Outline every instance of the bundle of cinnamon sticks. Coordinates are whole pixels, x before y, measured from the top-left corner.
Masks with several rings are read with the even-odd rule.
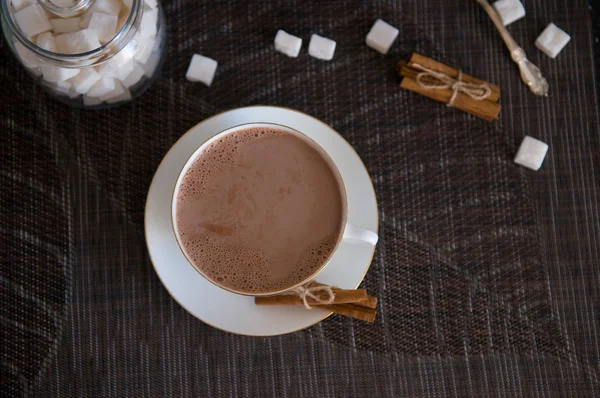
[[[316,300],[309,297],[305,299],[311,308],[316,308],[332,312],[338,314],[373,323],[376,315],[377,298],[368,295],[366,289],[347,290],[334,287],[330,287],[334,295],[331,304],[320,304],[329,298],[327,294],[323,292],[315,292],[314,294],[318,296],[319,300]],[[262,305],[289,306],[287,305],[299,306],[304,305],[304,301],[302,297],[292,294],[282,294],[280,295],[255,297],[255,305]],[[326,286],[313,281],[312,286]]]
[[[413,53],[408,62],[403,60],[399,62],[397,69],[399,74],[403,77],[400,87],[404,88],[459,109],[486,120],[491,121],[499,119],[499,114],[501,107],[498,103],[500,95],[500,90],[498,86],[473,77],[451,67],[419,54]],[[478,95],[470,95],[470,91],[451,84],[445,84],[436,77],[439,73],[448,77],[450,81],[461,82],[472,85],[472,87],[487,87],[488,92],[484,99],[480,99]],[[428,70],[434,73],[426,72]]]

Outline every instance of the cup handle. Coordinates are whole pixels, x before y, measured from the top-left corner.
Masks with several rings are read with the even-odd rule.
[[[375,232],[362,228],[356,226],[349,223],[347,223],[345,227],[342,240],[345,240],[357,242],[364,242],[374,246],[378,243],[378,236]]]

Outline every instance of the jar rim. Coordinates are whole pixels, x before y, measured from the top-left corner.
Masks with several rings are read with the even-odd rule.
[[[115,35],[111,40],[97,48],[83,53],[70,54],[56,53],[39,47],[25,36],[12,17],[9,8],[9,0],[0,0],[2,4],[2,15],[5,21],[11,29],[11,34],[15,36],[20,43],[35,54],[51,60],[63,66],[70,66],[74,67],[87,66],[108,60],[126,46],[137,30],[131,28],[138,26],[141,20],[143,11],[144,0],[132,0],[132,6],[128,17],[123,26]]]

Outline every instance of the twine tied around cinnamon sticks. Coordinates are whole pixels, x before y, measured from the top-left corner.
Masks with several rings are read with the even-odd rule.
[[[491,121],[499,119],[499,115],[501,107],[498,102],[500,95],[500,88],[496,85],[474,77],[442,63],[414,52],[408,61],[402,60],[398,63],[398,73],[403,77],[400,87],[414,92],[486,120]]]
[[[322,284],[313,281],[303,286],[281,294],[272,296],[258,296],[254,298],[255,304],[262,306],[266,305],[271,306],[298,306],[302,305],[307,309],[319,309],[373,323],[377,312],[377,298],[368,295],[365,289],[341,289],[337,287]]]
[[[334,292],[330,286],[322,285],[309,286],[311,284],[304,286],[299,286],[293,289],[291,292],[301,298],[303,302],[305,308],[310,309],[312,308],[307,299],[308,298],[312,299],[316,303],[320,305],[327,305],[333,303],[335,296]],[[327,299],[323,299],[316,294],[321,291],[327,293]]]
[[[447,103],[447,106],[452,107],[459,92],[463,93],[476,100],[484,100],[491,95],[491,89],[487,83],[477,84],[469,83],[462,81],[463,77],[463,73],[462,70],[458,70],[458,77],[455,79],[448,75],[425,67],[417,63],[413,63],[410,67],[423,71],[418,74],[416,79],[420,86],[426,89],[452,89],[452,95]],[[425,79],[427,77],[431,77],[435,81],[432,83],[427,83]]]

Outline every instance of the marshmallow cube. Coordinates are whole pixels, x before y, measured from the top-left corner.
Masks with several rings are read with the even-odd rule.
[[[11,0],[11,3],[14,11],[19,11],[26,7],[36,3],[36,1],[34,0]]]
[[[368,34],[366,38],[366,44],[370,47],[383,54],[387,54],[391,46],[396,39],[399,33],[399,30],[378,18]]]
[[[58,18],[60,19],[54,19],[50,20],[50,24],[55,34],[62,33],[70,33],[79,31],[80,29],[81,18],[74,18],[64,19]]]
[[[96,31],[100,43],[106,43],[112,39],[116,35],[117,28],[118,16],[114,15],[105,14],[100,12],[93,12],[88,27],[88,28]]]
[[[140,25],[140,32],[141,36],[145,37],[150,36],[156,36],[158,31],[157,22],[158,24],[158,10],[154,8],[144,7],[142,18]]]
[[[42,65],[41,67],[43,79],[49,82],[62,82],[76,76],[80,73],[80,69],[72,68],[63,68],[54,66],[46,65]]]
[[[568,34],[553,23],[550,23],[540,35],[535,42],[536,47],[550,57],[555,58],[569,42],[571,38]]]
[[[201,56],[203,55],[194,54],[192,58],[186,74],[186,79],[192,82],[201,82],[208,86],[212,84],[218,64],[217,61],[207,57]]]
[[[37,36],[36,41],[37,46],[45,50],[53,52],[57,52],[57,48],[54,36],[49,32],[45,32]]]
[[[84,29],[77,32],[63,34],[56,36],[55,41],[56,39],[57,48],[61,53],[68,54],[75,54],[87,52],[97,48],[101,45],[98,39],[96,31],[91,29]]]
[[[325,60],[331,60],[334,55],[336,46],[336,42],[330,39],[313,34],[310,41],[308,50],[310,55],[318,59]]]
[[[523,5],[520,0],[497,0],[493,5],[502,22],[504,26],[506,26],[522,18],[526,15],[525,9]]]
[[[297,57],[300,51],[302,44],[302,39],[298,37],[289,34],[282,30],[279,30],[276,35],[274,42],[276,50],[288,56],[293,58]]]
[[[33,52],[27,48],[19,42],[15,41],[14,43],[14,47],[16,51],[24,66],[31,69],[36,68],[40,66],[40,62]]]
[[[521,144],[515,157],[514,162],[518,164],[537,171],[541,166],[544,160],[548,150],[548,146],[546,143],[526,135]]]
[[[96,0],[94,8],[94,11],[112,15],[118,16],[121,8],[121,2],[118,0]]]
[[[133,69],[126,78],[122,80],[123,85],[127,88],[130,88],[135,85],[142,79],[145,74],[145,71],[142,65],[137,64],[139,63],[134,62],[133,65],[134,65]]]
[[[115,89],[115,80],[112,78],[102,77],[90,88],[86,94],[86,96],[96,97],[98,98],[110,92]]]
[[[36,3],[14,13],[13,18],[20,29],[26,37],[32,37],[52,29],[50,23],[44,10]]]
[[[78,75],[74,77],[71,81],[74,91],[80,94],[86,94],[94,84],[95,84],[103,77],[92,68],[83,68]]]

